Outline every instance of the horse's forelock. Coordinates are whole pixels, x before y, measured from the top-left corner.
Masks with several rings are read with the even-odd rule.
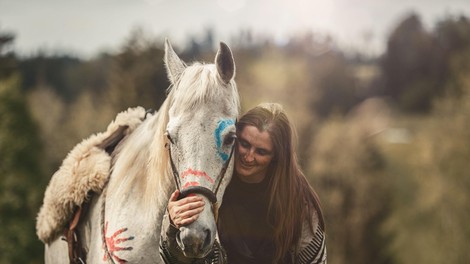
[[[181,77],[172,89],[174,90],[174,100],[173,104],[178,106],[178,111],[185,111],[192,110],[203,104],[204,104],[225,98],[230,99],[225,103],[228,104],[228,108],[238,108],[239,106],[238,92],[234,80],[227,85],[226,85],[219,79],[215,65],[211,64],[206,64],[196,63],[186,68]]]

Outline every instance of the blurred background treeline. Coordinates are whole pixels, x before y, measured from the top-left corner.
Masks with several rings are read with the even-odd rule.
[[[413,263],[469,263],[470,225],[465,223],[470,217],[470,132],[470,19],[460,15],[447,15],[429,29],[424,27],[418,13],[410,13],[397,23],[386,40],[386,48],[383,54],[373,55],[366,49],[346,52],[335,45],[334,39],[307,32],[293,36],[281,46],[268,36],[255,36],[247,29],[227,40],[233,51],[237,66],[237,79],[243,111],[263,101],[281,102],[285,107],[297,127],[299,158],[309,179],[321,198],[327,225],[329,264],[372,263],[378,264]],[[163,64],[163,36],[152,36],[139,29],[132,30],[117,52],[103,53],[90,59],[83,59],[66,54],[44,51],[25,57],[17,55],[13,47],[15,33],[0,30],[0,263],[43,263],[43,246],[34,233],[35,219],[48,181],[72,147],[90,134],[103,131],[118,112],[137,105],[158,109],[165,98],[168,83]],[[202,60],[212,62],[217,45],[216,33],[209,28],[203,35],[190,39],[184,47],[174,47],[185,61]]]

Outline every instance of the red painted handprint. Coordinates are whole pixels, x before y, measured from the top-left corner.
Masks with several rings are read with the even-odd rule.
[[[109,237],[105,236],[106,244],[106,248],[108,249],[109,255],[119,263],[121,264],[123,263],[127,263],[127,260],[121,259],[120,257],[116,256],[116,252],[121,251],[129,251],[133,249],[133,247],[123,247],[117,246],[123,242],[134,239],[134,236],[132,236],[121,238],[116,238],[120,235],[128,230],[127,228],[122,228],[117,231],[113,233],[113,235]],[[108,222],[106,222],[104,230],[105,235],[106,235],[108,227]],[[108,259],[108,254],[105,252],[103,259],[105,261],[109,260]]]

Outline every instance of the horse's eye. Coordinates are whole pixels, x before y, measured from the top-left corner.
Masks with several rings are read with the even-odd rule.
[[[232,145],[236,139],[237,137],[235,133],[232,132],[228,134],[225,138],[223,144],[226,145]]]
[[[168,131],[166,131],[165,134],[164,134],[171,143],[174,144],[174,142],[170,135]]]

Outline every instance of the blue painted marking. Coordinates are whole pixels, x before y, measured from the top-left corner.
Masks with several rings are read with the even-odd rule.
[[[219,121],[217,127],[214,132],[215,140],[216,140],[217,154],[221,157],[223,161],[225,161],[229,158],[229,154],[226,153],[222,151],[222,133],[228,126],[233,125],[234,125],[234,120],[230,119],[224,119]]]

